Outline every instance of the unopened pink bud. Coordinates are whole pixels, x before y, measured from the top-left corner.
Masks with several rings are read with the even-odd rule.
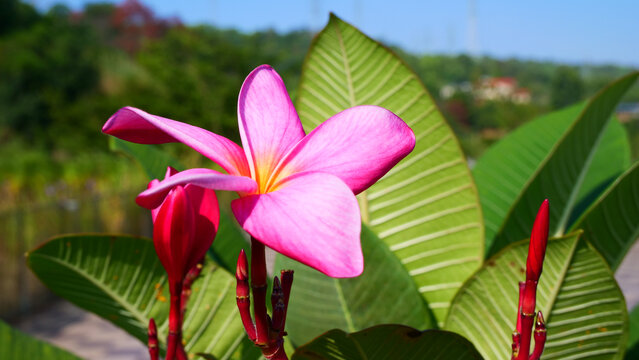
[[[541,205],[537,214],[531,234],[526,270],[526,280],[534,281],[538,281],[542,272],[543,263],[545,255],[548,238],[549,226],[549,204],[547,198]]]
[[[239,280],[244,281],[248,279],[248,262],[246,254],[244,250],[242,249],[238,258],[236,270],[236,279]]]
[[[151,318],[149,322],[149,326],[148,331],[149,338],[154,338],[156,342],[157,340],[157,329],[156,324],[153,318]]]
[[[181,283],[190,268],[187,265],[190,256],[189,251],[193,242],[195,223],[195,214],[183,187],[177,185],[167,196],[160,208],[155,219],[153,238],[156,251],[160,260],[166,271],[170,281],[179,282]]]
[[[545,330],[545,321],[543,317],[543,315],[541,311],[538,311],[536,323],[535,330]]]
[[[545,325],[544,319],[541,311],[539,311],[537,315],[537,319],[534,332],[534,336],[535,344],[533,351],[528,360],[538,360],[540,359],[544,349],[547,336],[547,331]]]
[[[152,209],[154,228],[153,238],[156,252],[169,277],[170,283],[181,283],[189,271],[195,267],[205,256],[206,252],[210,247],[217,232],[219,221],[219,210],[214,190],[206,189],[190,184],[183,187],[178,185],[169,191],[159,208]],[[166,174],[167,178],[175,174],[175,169],[168,167]],[[150,188],[158,185],[159,181],[155,180],[148,184]]]

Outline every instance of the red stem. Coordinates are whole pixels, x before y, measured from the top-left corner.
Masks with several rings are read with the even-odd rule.
[[[267,315],[266,300],[267,287],[266,276],[265,246],[255,238],[251,238],[251,250],[252,248],[250,288],[252,287],[254,322],[251,317],[249,287],[247,270],[248,266],[245,251],[240,252],[236,269],[236,301],[245,330],[253,343],[261,349],[263,356],[267,359],[288,360],[284,347],[283,337],[285,334],[284,329],[286,314],[286,308],[288,303],[292,281],[292,271],[282,271],[282,284],[275,276],[271,298],[273,309],[273,320]]]
[[[283,296],[284,296],[279,279],[276,275],[273,282],[273,287],[271,295],[272,315],[272,328],[279,334],[282,327],[282,323],[284,316],[284,301]]]
[[[170,281],[169,285],[170,291],[169,332],[167,342],[167,347],[166,360],[174,360],[177,352],[178,346],[181,346],[181,315],[182,311],[181,307],[182,285],[182,281],[176,282]]]
[[[530,353],[531,338],[532,328],[534,321],[534,316],[522,315],[522,330],[520,344],[519,354],[516,360],[527,360]]]
[[[250,288],[248,280],[248,263],[245,251],[241,250],[238,260],[236,270],[236,301],[243,325],[250,340],[254,342],[256,335],[255,326],[251,317],[250,304]]]
[[[280,327],[279,326],[280,332],[280,336],[284,336],[286,334],[285,329],[285,325],[290,295],[293,279],[293,274],[294,274],[293,270],[281,270],[281,283],[283,295],[283,299],[284,305],[283,314]]]
[[[529,360],[539,360],[543,352],[546,340],[546,329],[544,319],[541,311],[539,311],[537,315],[537,319],[534,334],[535,344],[533,352],[529,358]]]
[[[204,258],[203,258],[192,268],[189,271],[185,277],[182,288],[181,297],[181,318],[183,319],[186,311],[187,303],[188,305],[188,300],[192,292],[191,288],[193,283],[199,276],[203,268]]]
[[[271,354],[264,354],[264,353],[268,351],[263,351],[263,354],[265,358],[271,360],[288,360],[288,358],[285,352],[283,343],[283,339],[279,339],[278,343],[272,345],[271,348],[275,348],[275,352]]]
[[[517,359],[519,355],[520,345],[520,338],[521,340],[520,334],[518,331],[514,331],[512,335],[512,341],[513,339],[512,346],[512,353],[511,360],[515,360]]]
[[[259,346],[264,346],[268,344],[269,340],[269,330],[270,326],[266,306],[266,294],[267,286],[266,277],[265,246],[253,237],[251,239],[251,284],[253,296],[253,305],[255,320],[256,335],[255,344]]]
[[[155,322],[152,317],[149,322],[148,333],[148,348],[150,356],[150,360],[159,360],[158,346],[157,329]]]
[[[176,352],[177,360],[188,360],[188,357],[184,348],[183,344],[180,342]]]
[[[521,334],[521,317],[520,315],[522,311],[523,298],[524,296],[525,282],[519,282],[519,298],[517,314],[518,314],[517,319],[516,328],[516,332],[520,334]]]
[[[531,338],[535,315],[536,295],[537,281],[527,281],[522,285],[520,282],[520,292],[519,317],[518,322],[520,325],[520,343],[518,355],[515,360],[528,360],[530,352]]]

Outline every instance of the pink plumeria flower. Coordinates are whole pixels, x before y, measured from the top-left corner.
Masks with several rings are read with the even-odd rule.
[[[232,210],[239,223],[249,234],[274,250],[314,268],[332,277],[357,277],[363,270],[363,259],[360,241],[361,221],[358,203],[354,195],[362,192],[378,180],[414,148],[415,137],[412,131],[398,116],[383,108],[375,106],[357,106],[336,114],[306,135],[281,78],[269,65],[262,65],[249,74],[239,94],[238,111],[239,128],[243,149],[230,140],[200,128],[147,113],[139,109],[128,107],[122,108],[107,121],[103,128],[103,132],[128,141],[146,144],[181,142],[191,147],[221,166],[227,174],[208,169],[191,169],[179,173],[142,192],[136,199],[139,205],[149,208],[156,208],[171,189],[178,185],[191,184],[210,189],[236,191],[240,197],[232,202]]]

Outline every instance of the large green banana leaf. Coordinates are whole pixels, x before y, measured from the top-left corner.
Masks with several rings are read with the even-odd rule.
[[[36,276],[55,293],[73,303],[106,319],[146,343],[148,321],[153,317],[157,324],[161,346],[165,347],[165,340],[168,329],[168,286],[165,273],[155,253],[152,241],[143,238],[109,235],[70,235],[55,238],[28,253],[27,263]],[[193,283],[184,323],[185,350],[189,353],[209,353],[220,359],[240,358],[250,353],[254,360],[260,354],[255,347],[245,347],[246,337],[235,302],[235,277],[209,259],[206,263],[199,278]]]
[[[456,138],[418,77],[408,66],[391,51],[332,14],[329,22],[313,41],[305,62],[295,105],[307,132],[330,117],[347,108],[359,105],[376,105],[389,109],[402,118],[414,131],[417,141],[415,150],[376,184],[359,196],[363,220],[390,248],[409,272],[440,323],[445,319],[451,299],[466,278],[480,266],[483,256],[483,224],[475,186]]]
[[[626,347],[628,319],[625,301],[610,269],[600,254],[580,237],[579,232],[549,241],[543,271],[539,283],[537,295],[537,308],[543,312],[547,322],[547,340],[542,359],[622,359]],[[486,359],[510,359],[512,336],[516,324],[518,299],[518,282],[524,280],[526,256],[528,249],[528,240],[509,245],[493,257],[465,284],[454,300],[445,328],[468,338]]]

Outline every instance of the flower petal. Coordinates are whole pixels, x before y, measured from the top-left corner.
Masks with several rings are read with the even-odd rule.
[[[243,147],[254,179],[260,184],[266,183],[272,171],[287,152],[304,137],[305,133],[298,116],[281,78],[274,69],[267,65],[262,65],[251,72],[244,82],[240,92],[238,104],[238,117],[240,133]]]
[[[155,223],[157,215],[160,209],[161,205],[160,203],[160,205],[154,208],[150,209],[151,211],[152,219],[153,223]],[[154,179],[150,181],[147,187],[147,189],[150,189],[158,186],[160,182],[158,179]],[[164,201],[163,199],[162,204]]]
[[[194,256],[190,250],[192,246],[195,232],[195,217],[194,210],[190,203],[188,196],[183,188],[179,186],[171,191],[162,205],[159,209],[154,225],[153,238],[156,252],[162,264],[166,271],[171,282],[181,281],[184,277],[189,269],[186,264],[193,261],[188,258]]]
[[[151,185],[151,187],[139,194],[136,199],[137,204],[148,209],[153,209],[161,205],[169,191],[177,185],[193,184],[205,188],[210,189],[232,191],[251,193],[256,191],[257,185],[252,179],[248,177],[223,174],[213,170],[196,168],[183,171],[176,174],[156,184]]]
[[[412,151],[415,145],[415,137],[411,129],[397,116],[388,110],[377,106],[357,106],[338,113],[312,131],[291,150],[277,170],[279,181],[283,181],[290,174],[307,171],[317,171],[330,173],[342,179],[351,189],[356,194],[366,189],[388,172],[391,168]]]
[[[194,149],[218,164],[231,175],[249,175],[249,168],[242,149],[231,140],[195,126],[154,115],[149,114],[139,109],[131,107],[124,107],[110,117],[102,128],[103,132],[127,141],[144,144],[158,144],[170,142],[181,142]]]
[[[307,172],[289,177],[278,190],[268,193],[242,197],[232,202],[232,209],[240,225],[254,237],[276,251],[316,269],[331,277],[357,277],[363,270],[363,258],[360,241],[361,224],[358,203],[351,190],[338,178],[330,174]]]
[[[194,239],[191,251],[194,255],[190,262],[186,265],[189,269],[196,265],[204,256],[212,244],[217,232],[219,224],[220,216],[219,208],[217,198],[214,190],[200,187],[192,184],[187,184],[184,189],[190,200],[195,216],[195,230]]]
[[[164,179],[166,179],[178,173],[178,171],[172,167],[168,165],[165,175]],[[149,189],[155,187],[159,184],[160,181],[158,179],[154,179],[149,182],[147,189]],[[151,209],[151,213],[153,222],[155,222],[157,214],[161,205],[158,206],[158,207]]]

